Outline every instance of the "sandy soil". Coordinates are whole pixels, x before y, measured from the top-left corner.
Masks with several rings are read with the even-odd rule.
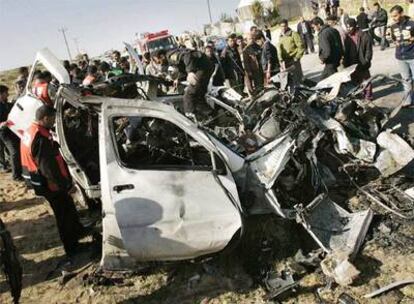
[[[10,181],[10,174],[0,174],[0,214],[14,238],[15,245],[19,250],[24,271],[23,288],[21,303],[267,303],[265,290],[255,280],[255,272],[261,269],[264,255],[256,247],[263,239],[272,240],[270,245],[276,254],[271,258],[274,269],[281,270],[287,267],[293,270],[296,275],[303,277],[295,293],[290,293],[282,299],[284,303],[321,303],[315,293],[317,288],[324,286],[324,277],[320,270],[309,271],[295,262],[291,256],[302,246],[312,243],[304,232],[283,221],[267,218],[254,219],[254,228],[245,244],[236,252],[220,255],[215,259],[202,263],[183,263],[166,265],[146,264],[139,272],[127,274],[107,274],[103,277],[96,273],[100,259],[91,250],[80,256],[69,270],[77,274],[65,284],[61,285],[61,269],[58,264],[63,258],[63,250],[59,240],[51,211],[44,199],[36,198],[23,184]],[[414,277],[414,222],[401,222],[378,214],[371,226],[365,245],[355,261],[355,265],[362,273],[351,287],[337,287],[321,294],[325,303],[336,303],[339,295],[344,292],[356,298],[362,303],[414,303],[414,286],[409,286],[391,292],[369,302],[362,299],[362,295],[394,281]],[[0,280],[0,303],[11,303],[7,285],[1,275]],[[355,198],[349,208],[361,209],[367,207]],[[380,231],[392,229],[385,234]]]

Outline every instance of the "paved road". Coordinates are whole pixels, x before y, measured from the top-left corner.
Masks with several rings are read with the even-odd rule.
[[[395,85],[395,83],[387,82],[378,82],[374,84],[374,92],[375,104],[380,107],[388,110],[395,108],[401,100],[403,95],[401,85]],[[382,52],[378,46],[374,48],[374,53],[371,71],[371,75],[384,74],[391,76],[399,76],[399,71],[398,64],[394,56],[395,48],[393,47],[389,48]],[[388,127],[393,127],[401,123],[401,127],[397,133],[406,134],[411,138],[414,144],[414,109],[410,109],[403,109],[389,122]],[[320,75],[323,69],[323,65],[320,62],[317,54],[310,54],[303,57],[302,61],[302,65],[305,77],[315,81],[319,81]]]
[[[374,53],[371,71],[371,74],[374,75],[382,73],[389,75],[395,75],[399,73],[397,62],[394,55],[395,49],[394,47],[389,48],[384,51],[381,51],[379,46],[374,47]],[[302,61],[302,65],[304,72],[305,76],[313,80],[318,80],[323,67],[316,53],[314,54],[305,55]]]

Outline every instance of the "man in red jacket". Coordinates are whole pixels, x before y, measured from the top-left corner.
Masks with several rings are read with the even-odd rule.
[[[50,130],[53,126],[55,122],[55,109],[45,105],[36,110],[36,120],[25,133],[21,141],[21,158],[23,170],[23,176],[31,187],[34,189],[36,194],[45,197],[52,207],[55,217],[60,237],[66,253],[69,257],[76,253],[79,238],[84,235],[86,230],[80,223],[78,214],[73,201],[70,195],[73,185],[66,165],[59,151],[59,145],[53,140]]]

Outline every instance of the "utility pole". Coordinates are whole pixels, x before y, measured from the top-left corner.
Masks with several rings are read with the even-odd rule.
[[[209,13],[210,23],[211,25],[213,23],[212,19],[211,8],[210,4],[210,0],[207,0],[207,4]]]
[[[79,39],[77,38],[73,38],[73,40],[75,44],[77,51],[78,54],[81,54],[79,47]]]
[[[72,59],[68,43],[66,36],[66,34],[67,28],[61,27],[58,31],[62,33],[66,46],[68,54],[70,61],[72,61]]]

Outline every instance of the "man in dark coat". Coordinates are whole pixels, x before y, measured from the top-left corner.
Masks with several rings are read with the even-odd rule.
[[[260,31],[256,38],[256,43],[262,47],[262,53],[261,60],[262,68],[264,72],[265,85],[268,85],[270,81],[270,78],[276,74],[280,71],[280,66],[276,47],[275,47],[268,38],[267,40],[263,34]]]
[[[261,62],[262,50],[260,46],[256,42],[257,33],[250,33],[248,36],[248,45],[244,49],[242,54],[245,71],[245,81],[248,91],[249,95],[255,95],[260,92],[263,88],[264,82],[264,74]]]
[[[314,39],[310,22],[308,21],[302,16],[300,19],[300,21],[297,26],[297,31],[301,37],[305,48],[305,54],[308,54],[308,49],[311,53],[315,52],[313,39]]]
[[[319,44],[319,57],[321,61],[325,66],[325,67],[322,73],[321,79],[324,79],[328,77],[337,72],[343,55],[343,51],[341,39],[339,32],[335,29],[329,26],[330,25],[325,25],[322,19],[318,17],[315,17],[312,22],[315,30],[319,32],[318,36]]]
[[[347,31],[348,33],[344,44],[345,46],[343,63],[344,67],[348,67],[352,65],[357,64],[356,70],[351,76],[353,82],[357,85],[361,84],[365,80],[369,79],[371,77],[369,69],[370,68],[373,55],[372,39],[367,33],[363,32],[357,28],[357,23],[355,19],[349,19],[347,23]],[[372,84],[369,84],[365,90],[365,99],[370,101],[373,99],[372,92]]]
[[[386,29],[388,22],[388,15],[386,10],[382,8],[381,7],[379,3],[375,3],[374,6],[375,11],[373,17],[373,19],[371,23],[371,34],[373,38],[374,39],[378,42],[379,42],[381,46],[381,50],[385,50],[385,48],[389,47],[389,44],[386,38]],[[375,29],[378,28],[380,34],[379,38],[375,33]]]
[[[243,92],[244,88],[244,71],[242,62],[237,43],[237,34],[231,34],[227,40],[227,45],[221,53],[220,58],[225,75],[225,79],[229,81],[230,86],[233,87],[239,92]]]
[[[193,116],[196,112],[199,114],[207,111],[208,106],[205,100],[205,95],[207,92],[209,82],[214,70],[214,65],[204,53],[184,48],[177,49],[167,52],[164,50],[158,50],[153,56],[153,60],[158,64],[163,64],[167,63],[177,67],[179,71],[179,80],[187,80],[188,84],[183,97],[183,110],[186,115]]]
[[[364,7],[361,7],[359,10],[360,12],[356,19],[358,28],[362,31],[369,29],[369,18],[365,11]]]

